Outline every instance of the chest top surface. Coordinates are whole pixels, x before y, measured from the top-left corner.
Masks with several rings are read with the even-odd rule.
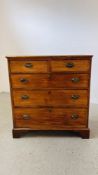
[[[54,59],[55,61],[55,59],[59,60],[66,59],[78,59],[76,60],[80,59],[84,59],[82,60],[89,59],[90,59],[94,56],[92,55],[52,55],[54,56],[48,55],[43,55],[39,56],[35,55],[36,56],[7,56],[5,57],[9,60],[14,60],[18,61],[21,60],[19,61],[26,60],[50,60]]]

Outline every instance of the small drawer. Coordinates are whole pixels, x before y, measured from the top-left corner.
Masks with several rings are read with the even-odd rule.
[[[57,129],[62,129],[60,130],[70,127],[86,127],[87,123],[87,109],[76,109],[71,108],[71,110],[66,108],[34,108],[32,109],[24,108],[22,109],[14,109],[15,127],[25,128],[29,128],[37,130],[41,129],[45,130],[52,129],[56,130]]]
[[[10,63],[10,67],[11,73],[44,73],[48,72],[48,66],[47,61],[11,61]]]
[[[48,90],[47,92],[47,90],[43,91],[45,90],[33,90],[35,91],[31,90],[27,91],[29,90],[13,90],[12,92],[13,96],[14,106],[17,107],[30,107],[43,106],[47,106],[49,102]]]
[[[48,102],[50,102],[52,106],[57,107],[55,106],[59,107],[57,106],[68,107],[87,107],[88,105],[88,90],[51,90],[50,101]]]
[[[13,88],[17,88],[34,89],[38,89],[40,86],[40,90],[42,88],[67,88],[65,89],[71,88],[69,89],[76,88],[88,88],[89,84],[89,75],[87,74],[58,74],[52,73],[54,74],[11,74],[12,89]]]
[[[49,81],[48,83],[49,77],[49,75],[47,74],[11,74],[11,78],[12,88],[17,88],[32,89],[32,88],[36,89],[41,88],[39,89],[43,88],[47,88],[49,85]]]
[[[87,88],[88,90],[89,84],[89,75],[87,74],[74,74],[76,73],[72,74],[63,74],[65,73],[59,74],[53,73],[50,79],[50,86],[54,88],[58,88],[71,89]]]
[[[51,61],[51,66],[52,72],[89,72],[90,70],[90,60],[72,60],[68,59],[70,60],[60,60],[56,61],[58,60],[54,61]]]

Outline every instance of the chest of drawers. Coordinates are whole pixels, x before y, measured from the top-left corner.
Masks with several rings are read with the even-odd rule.
[[[89,133],[90,131],[88,126],[89,110],[90,86],[91,62],[92,56],[88,55],[76,56],[45,56],[11,57],[7,57],[8,61],[9,74],[11,94],[12,107],[13,121],[13,136],[14,138],[22,136],[21,134],[29,131],[40,130],[53,130],[72,131],[77,132],[84,138],[89,138]]]

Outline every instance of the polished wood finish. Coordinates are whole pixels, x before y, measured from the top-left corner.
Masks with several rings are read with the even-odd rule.
[[[44,73],[48,72],[48,65],[46,61],[11,61],[10,65],[10,69],[12,73],[18,73],[16,72],[20,73],[18,72],[23,73]]]
[[[60,130],[65,129],[69,127],[86,127],[87,117],[87,109],[79,109],[75,108],[71,110],[66,108],[41,108],[35,109],[37,108],[32,109],[25,108],[21,109],[16,109],[14,110],[15,122],[15,126],[21,128],[30,128],[34,130],[34,129],[41,130],[46,130],[50,129],[52,130],[56,129]]]
[[[56,107],[60,106],[67,107],[65,106],[74,107],[87,107],[88,103],[88,91],[86,90],[28,90],[13,90],[12,95],[13,93],[14,106],[17,107],[35,107],[42,106],[40,107],[51,106]],[[75,99],[72,97],[76,96],[77,98]]]
[[[11,79],[12,87],[15,88],[22,89],[20,88],[27,89],[33,89],[46,88],[50,89],[48,88],[58,88],[71,89],[88,88],[89,86],[89,78],[88,74],[61,74],[63,75],[55,73],[53,74],[11,74]]]
[[[70,72],[74,72],[72,71],[76,72],[78,71],[78,72],[82,71],[86,72],[84,71],[88,72],[90,67],[89,66],[90,63],[89,60],[72,60],[68,59],[70,60],[64,60],[60,61],[62,60],[56,61],[51,61],[51,66],[52,72],[63,72],[67,71]],[[70,66],[71,65],[73,66]]]
[[[13,121],[13,138],[19,138],[22,134],[27,132],[41,130],[46,131],[52,130],[67,131],[71,131],[79,133],[82,138],[89,138],[90,131],[88,127],[89,117],[89,109],[90,87],[91,63],[92,55],[80,55],[82,56],[77,55],[71,56],[73,55],[68,55],[64,56],[32,56],[24,57],[26,56],[11,57],[7,57],[8,61],[9,69],[9,74],[11,94],[12,107]]]

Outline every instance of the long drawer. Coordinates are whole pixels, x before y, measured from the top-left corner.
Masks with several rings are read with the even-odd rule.
[[[24,128],[41,129],[45,130],[50,129],[65,129],[67,127],[86,127],[87,119],[87,109],[79,109],[71,108],[73,109],[61,108],[39,108],[29,109],[23,108],[21,109],[17,108],[19,109],[14,109],[14,111],[15,123],[16,127]]]
[[[36,107],[43,106],[55,106],[53,107],[64,106],[81,107],[87,107],[88,103],[88,91],[86,90],[13,90],[12,94],[13,96],[13,98],[14,106],[19,107],[31,107],[38,106]]]
[[[39,87],[42,88],[78,88],[76,89],[81,88],[88,88],[89,84],[89,75],[87,74],[58,74],[52,73],[54,74],[11,74],[12,89],[13,88],[20,88],[31,89],[33,88],[38,89]]]

